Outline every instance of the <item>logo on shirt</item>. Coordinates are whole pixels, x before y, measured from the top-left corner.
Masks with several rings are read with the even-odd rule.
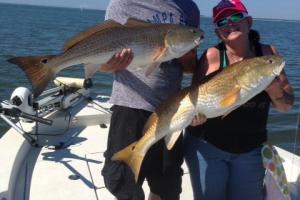
[[[151,17],[153,18],[147,19],[148,22],[153,23],[158,23],[156,24],[164,23],[168,23],[175,24],[173,23],[184,25],[188,24],[186,18],[182,15],[179,16],[179,22],[178,22],[178,18],[177,20],[172,12],[163,12],[161,13],[157,13]]]

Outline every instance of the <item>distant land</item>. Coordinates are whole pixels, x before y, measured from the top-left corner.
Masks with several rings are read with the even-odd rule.
[[[269,18],[265,18],[253,17],[254,20],[267,21],[278,21],[291,22],[300,23],[300,20],[296,20],[292,19],[294,20],[284,19],[279,19]],[[212,18],[211,16],[201,15],[200,16],[200,17],[211,18]]]
[[[291,22],[300,23],[300,20],[295,20],[283,19],[279,19],[265,18],[255,18],[253,17],[254,20],[269,21],[280,21]]]
[[[5,3],[1,3],[0,1],[0,4],[13,5],[27,6],[44,7],[60,8],[69,9],[89,10],[98,11],[106,11],[104,10],[92,8],[87,7],[86,5],[82,5],[82,7],[71,7],[53,6],[44,5],[26,4],[21,4]],[[300,19],[298,20],[281,19],[267,18],[263,18],[253,17],[254,20],[269,21],[282,21],[289,22],[300,23]],[[201,15],[201,17],[210,18],[211,18],[211,16]]]

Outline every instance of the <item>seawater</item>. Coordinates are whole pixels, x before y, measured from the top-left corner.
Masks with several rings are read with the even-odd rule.
[[[44,55],[57,54],[61,52],[64,42],[75,34],[91,26],[104,20],[105,11],[95,10],[78,9],[47,7],[4,4],[0,4],[0,40],[0,100],[8,99],[13,90],[17,87],[22,86],[30,88],[30,85],[24,73],[17,67],[5,61],[13,56],[40,55]],[[297,127],[297,120],[300,108],[300,69],[300,42],[299,38],[300,28],[300,22],[293,22],[281,20],[254,20],[252,27],[260,32],[262,43],[271,44],[275,46],[286,60],[285,70],[294,89],[296,99],[296,103],[293,109],[285,113],[280,113],[271,108],[268,125],[269,135],[271,142],[290,151],[300,153],[300,136],[296,137]],[[215,34],[211,18],[201,16],[201,27],[205,32],[205,39],[198,51],[199,57],[207,47],[215,45],[219,42]],[[112,78],[111,74],[97,73],[93,79],[95,92],[106,95],[110,95],[112,83]],[[58,75],[83,78],[83,69],[79,65],[62,71]],[[2,121],[0,121],[0,137],[9,127]],[[191,76],[186,74],[183,82],[183,86],[189,85]]]

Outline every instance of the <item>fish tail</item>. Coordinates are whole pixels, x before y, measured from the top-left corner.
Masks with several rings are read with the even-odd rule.
[[[49,81],[55,76],[55,72],[51,69],[52,67],[48,65],[47,64],[49,60],[56,56],[51,55],[47,56],[40,56],[18,57],[14,57],[6,61],[18,65],[25,73],[27,77],[31,83],[34,96],[35,97],[39,96],[44,90],[47,86]]]
[[[137,142],[134,142],[120,151],[114,154],[112,158],[113,161],[122,161],[126,163],[131,169],[134,175],[136,183],[138,180],[139,174],[143,160],[145,156],[144,154],[138,152],[138,151],[136,148],[136,146]]]

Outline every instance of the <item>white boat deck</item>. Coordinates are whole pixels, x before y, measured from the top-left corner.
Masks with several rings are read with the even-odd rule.
[[[30,146],[27,141],[14,130],[10,129],[0,140],[0,200],[64,200],[68,199],[77,200],[110,200],[114,198],[105,188],[101,174],[101,170],[103,166],[104,162],[103,154],[106,148],[107,133],[109,128],[109,121],[110,115],[93,103],[88,106],[83,102],[75,107],[63,112],[58,112],[48,117],[55,119],[51,129],[43,124],[39,128],[39,134],[48,134],[53,136],[39,136],[38,140],[40,144],[49,146],[41,148]],[[299,178],[300,170],[300,158],[281,149],[278,149],[280,154],[285,160],[284,164],[287,171],[288,181],[292,183],[291,188],[296,195],[294,199],[300,199],[300,182]],[[185,172],[183,179],[181,199],[185,200],[189,200],[193,199],[189,176],[185,163],[183,167]],[[107,99],[99,99],[100,105],[109,108],[110,104],[104,103]],[[149,192],[146,181],[143,186],[146,197]],[[26,124],[21,125],[27,130],[31,130],[32,124]],[[62,147],[54,150],[54,146]]]

